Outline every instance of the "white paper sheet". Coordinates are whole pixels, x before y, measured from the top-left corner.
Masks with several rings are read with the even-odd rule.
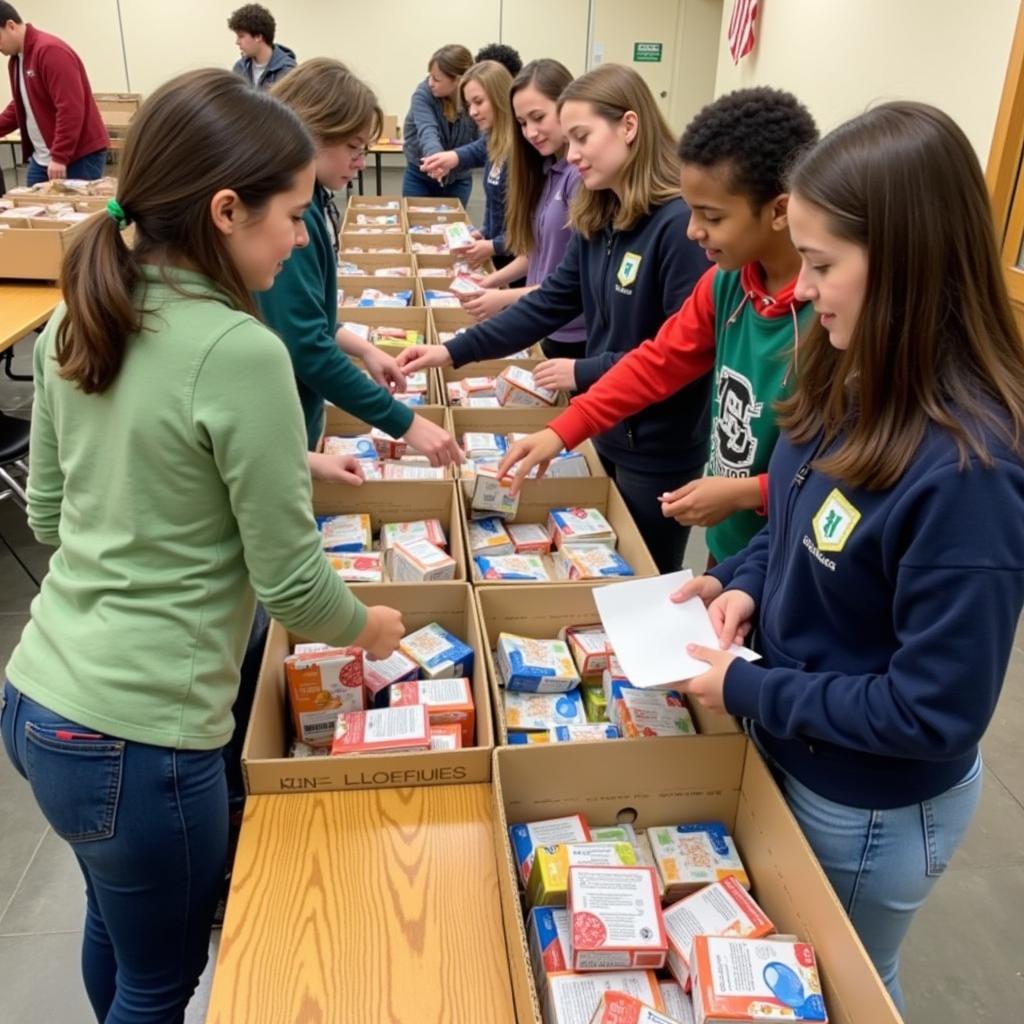
[[[693,576],[690,569],[657,577],[634,580],[594,589],[594,598],[605,630],[625,675],[633,685],[642,688],[661,687],[702,674],[708,667],[707,663],[691,657],[685,649],[691,643],[718,649],[718,640],[705,607],[698,597],[679,604],[671,602],[668,597]],[[750,661],[757,660],[761,657],[748,648],[733,645],[732,652]]]

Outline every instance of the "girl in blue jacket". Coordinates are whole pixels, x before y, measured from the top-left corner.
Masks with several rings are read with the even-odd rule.
[[[1024,356],[1001,274],[984,179],[967,137],[944,113],[921,103],[893,103],[880,106],[833,131],[795,168],[788,224],[803,261],[796,296],[813,304],[820,321],[800,350],[796,392],[779,408],[783,433],[769,467],[769,523],[742,552],[680,590],[677,599],[699,594],[707,603],[723,649],[690,648],[712,667],[685,687],[701,704],[744,717],[889,991],[902,1011],[898,951],[913,917],[953,855],[971,821],[983,784],[979,743],[997,704],[1024,598]],[[755,627],[762,662],[748,664],[725,650]]]

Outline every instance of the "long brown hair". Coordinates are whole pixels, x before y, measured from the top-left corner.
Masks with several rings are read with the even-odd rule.
[[[509,251],[525,255],[533,250],[536,243],[533,227],[533,218],[544,187],[546,160],[513,124],[511,157],[509,163],[506,217],[506,237]],[[528,63],[515,78],[510,88],[509,97],[510,104],[518,92],[530,86],[556,104],[560,95],[573,79],[570,71],[555,59],[540,59]]]
[[[459,81],[464,73],[474,64],[474,58],[469,49],[460,44],[447,44],[433,53],[428,62],[428,71],[435,64],[442,73],[456,80],[456,87],[453,93],[441,101],[444,116],[450,122],[455,121],[460,112],[459,96],[460,92]]]
[[[270,93],[293,109],[317,142],[326,145],[334,145],[345,141],[360,133],[366,133],[368,143],[377,139],[381,133],[383,121],[382,111],[374,92],[342,63],[330,58],[319,57],[304,61],[272,87]]]
[[[882,489],[893,486],[908,469],[930,423],[938,424],[955,437],[964,465],[971,453],[987,466],[992,460],[980,430],[987,429],[1019,450],[1024,427],[1024,349],[1013,319],[1000,267],[985,182],[974,151],[960,128],[942,111],[922,103],[898,102],[881,105],[835,129],[804,157],[791,174],[791,193],[825,212],[832,232],[866,249],[868,268],[865,299],[846,351],[835,350],[819,323],[801,347],[798,383],[794,396],[779,405],[779,422],[797,442],[806,442],[823,430],[827,442],[841,436],[839,447],[817,463],[822,471],[854,486]]]
[[[514,123],[509,96],[513,78],[504,66],[494,60],[487,60],[474,64],[461,78],[460,89],[463,105],[467,106],[464,91],[467,83],[474,81],[478,82],[486,95],[492,110],[492,125],[487,134],[487,151],[491,163],[499,166],[507,163],[512,149]]]
[[[609,224],[616,230],[630,229],[653,208],[679,196],[680,165],[675,146],[675,138],[646,83],[636,71],[623,65],[604,64],[581,76],[568,85],[559,99],[559,112],[569,100],[589,103],[598,115],[613,124],[619,123],[629,110],[637,114],[638,128],[620,175],[621,198],[611,189],[591,190],[582,185],[576,193],[570,211],[570,224],[579,234],[588,239]]]
[[[258,215],[274,195],[287,190],[297,174],[314,158],[311,139],[296,116],[286,107],[228,71],[211,69],[185,73],[164,84],[143,104],[128,130],[116,199],[134,227],[134,245],[129,249],[116,219],[103,213],[82,224],[64,260],[60,283],[67,310],[56,332],[56,355],[62,377],[75,382],[85,393],[102,393],[115,381],[123,362],[129,337],[142,329],[143,313],[136,291],[142,279],[142,263],[184,264],[209,278],[236,308],[257,315],[256,307],[210,216],[210,200],[221,189],[233,189],[251,213]]]

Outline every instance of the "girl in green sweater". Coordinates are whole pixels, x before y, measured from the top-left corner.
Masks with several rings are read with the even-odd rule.
[[[391,653],[402,634],[401,616],[391,608],[364,608],[330,568],[313,520],[303,418],[284,345],[257,319],[251,293],[269,288],[294,247],[308,243],[303,220],[313,189],[313,145],[301,122],[287,107],[224,70],[184,74],[163,86],[143,105],[129,132],[116,201],[81,229],[62,269],[64,304],[36,343],[28,519],[37,539],[56,548],[24,633],[7,666],[0,725],[5,748],[55,832],[70,844],[84,873],[87,895],[82,973],[97,1019],[115,1024],[180,1020],[206,962],[209,930],[223,877],[227,829],[227,800],[221,748],[232,734],[231,707],[256,598],[291,631],[332,644],[358,644],[379,658]],[[130,223],[135,228],[132,247],[121,232]]]

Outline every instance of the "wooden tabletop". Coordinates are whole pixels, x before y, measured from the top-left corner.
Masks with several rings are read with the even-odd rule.
[[[376,153],[397,153],[403,151],[403,147],[401,142],[379,142],[369,147],[369,152]]]
[[[51,284],[45,283],[0,281],[0,352],[4,351],[45,322],[53,312],[61,298],[60,290]]]
[[[384,1022],[427,1024],[468,1021],[514,1024],[515,1019],[498,895],[490,787],[481,785],[260,796],[248,798],[206,1024],[357,1024]]]

